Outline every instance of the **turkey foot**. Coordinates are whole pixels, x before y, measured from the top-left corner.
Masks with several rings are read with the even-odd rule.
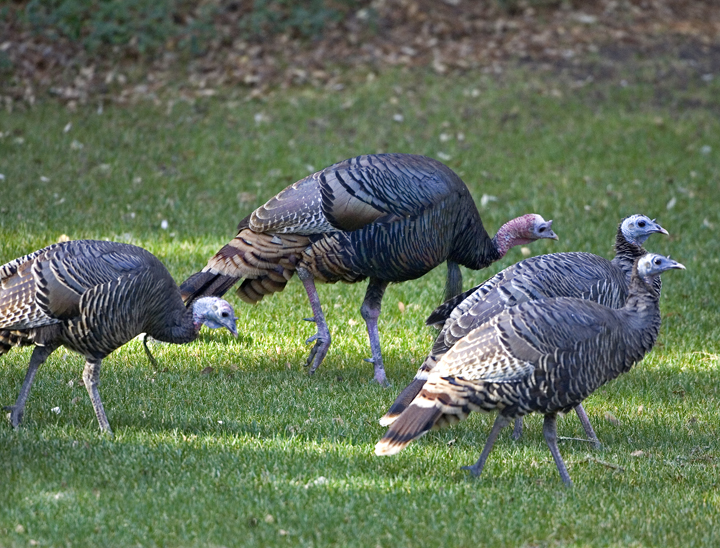
[[[381,350],[378,327],[378,320],[381,310],[381,301],[388,284],[388,282],[372,278],[367,288],[365,298],[360,310],[362,316],[366,323],[369,341],[371,347],[372,357],[366,360],[374,365],[374,380],[383,386],[389,386],[385,372]]]
[[[298,268],[297,273],[305,288],[313,313],[313,318],[306,318],[307,321],[315,321],[317,328],[317,333],[306,340],[306,343],[316,342],[309,354],[305,367],[309,367],[309,374],[312,375],[324,359],[329,349],[331,342],[331,336],[327,325],[314,282],[313,276],[304,268]]]
[[[498,414],[482,452],[477,462],[471,466],[464,466],[461,469],[470,471],[473,476],[480,476],[484,467],[486,461],[501,430],[509,424],[509,419]]]

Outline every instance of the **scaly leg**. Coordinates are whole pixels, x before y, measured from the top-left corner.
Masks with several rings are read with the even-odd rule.
[[[510,423],[509,419],[499,414],[498,414],[492,428],[483,450],[478,460],[474,465],[461,467],[462,469],[470,471],[476,477],[481,474],[486,461],[501,430]]]
[[[517,441],[522,437],[523,429],[523,417],[520,417],[514,420],[514,428],[511,436],[513,440]]]
[[[557,444],[556,421],[556,413],[545,415],[543,427],[543,433],[547,444],[553,457],[561,477],[566,486],[571,487],[573,485],[566,467],[559,451]]]
[[[601,449],[601,444],[583,408],[582,404],[579,404],[575,409],[588,438],[588,441],[592,442],[596,449]],[[514,429],[512,434],[512,438],[517,441],[522,437],[523,429],[523,417],[515,419]]]
[[[361,314],[366,323],[367,330],[372,354],[372,358],[366,360],[374,364],[374,380],[382,385],[386,385],[387,381],[381,351],[377,321],[381,311],[381,301],[389,282],[371,278],[366,293],[365,298],[361,307]]]
[[[596,434],[582,405],[583,404],[579,404],[574,408],[579,418],[588,438],[594,445],[596,449],[601,449],[601,444]]]
[[[310,367],[309,374],[313,374],[324,359],[329,349],[331,342],[331,336],[321,306],[319,298],[314,282],[313,276],[305,268],[298,268],[297,273],[305,288],[313,313],[313,320],[316,324],[317,328],[317,333],[308,339],[306,343],[316,342],[311,350],[305,365]]]
[[[113,434],[111,429],[102,404],[97,386],[98,386],[100,369],[102,361],[101,359],[96,359],[86,358],[86,364],[82,375],[84,383],[91,400],[101,430],[112,436]]]
[[[10,420],[13,427],[17,428],[21,423],[27,398],[28,398],[35,375],[40,366],[44,363],[49,356],[57,347],[57,345],[48,345],[46,346],[35,346],[31,358],[26,375],[16,402],[14,406],[5,406],[3,409],[11,412]]]

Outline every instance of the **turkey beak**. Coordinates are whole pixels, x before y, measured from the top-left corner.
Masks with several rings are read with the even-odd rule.
[[[655,223],[655,221],[653,218],[654,228],[652,232],[667,235],[669,235],[669,232],[661,226],[659,224]]]
[[[686,268],[683,264],[673,261],[674,264],[669,267],[671,269],[675,269],[686,270]]]
[[[238,334],[236,323],[236,319],[234,316],[228,323],[227,327],[230,332],[232,333],[235,338],[237,338]]]
[[[556,240],[556,241],[560,239],[559,238],[552,230],[552,220],[550,220],[545,223],[545,225],[549,232],[548,234],[544,236],[544,238]]]
[[[233,315],[226,318],[222,318],[221,325],[228,329],[233,335],[233,336],[237,338],[238,334],[236,323],[238,319]]]

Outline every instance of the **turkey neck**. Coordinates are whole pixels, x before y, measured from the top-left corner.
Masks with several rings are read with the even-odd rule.
[[[195,323],[193,313],[193,306],[187,307],[183,306],[180,300],[180,306],[174,306],[172,311],[167,311],[164,316],[161,325],[154,325],[146,326],[145,330],[149,335],[158,340],[169,343],[180,344],[191,342],[197,338],[201,325]]]
[[[506,223],[499,229],[494,237],[490,239],[477,214],[477,219],[473,219],[471,223],[460,234],[461,241],[454,248],[463,254],[461,259],[455,255],[451,256],[452,260],[471,269],[481,269],[485,268],[494,262],[504,257],[508,250],[514,246],[528,243],[532,240],[518,237],[518,232],[523,229],[521,218],[514,219]]]
[[[635,350],[640,352],[638,360],[653,347],[659,332],[661,321],[659,306],[659,292],[654,286],[659,276],[652,278],[649,283],[637,274],[637,266],[633,266],[628,298],[624,307],[618,311],[624,316],[624,321],[628,327],[628,337],[636,338],[637,344]]]
[[[615,256],[612,262],[626,273],[629,279],[632,272],[635,260],[643,256],[647,253],[643,246],[628,241],[622,231],[622,225],[620,225],[617,232],[615,246]]]
[[[611,262],[625,273],[627,281],[631,279],[631,275],[633,271],[633,265],[637,259],[645,255],[647,251],[643,246],[628,241],[622,231],[622,223],[618,228],[615,245],[615,256]],[[660,275],[651,279],[651,285],[659,296],[662,284]]]

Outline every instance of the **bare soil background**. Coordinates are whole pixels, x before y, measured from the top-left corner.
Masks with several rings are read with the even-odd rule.
[[[308,85],[339,90],[360,78],[370,77],[390,67],[428,67],[439,74],[448,76],[477,71],[500,75],[511,65],[524,65],[541,70],[570,75],[581,86],[583,79],[621,78],[621,74],[637,72],[639,66],[650,66],[657,80],[672,79],[675,86],[693,78],[712,79],[720,76],[720,4],[715,0],[615,0],[556,2],[515,2],[456,0],[358,0],[353,9],[345,11],[341,20],[327,24],[316,38],[296,36],[289,32],[249,38],[239,30],[238,22],[248,8],[249,2],[218,2],[210,35],[200,55],[187,54],[171,39],[150,54],[133,47],[133,38],[127,44],[87,49],[80,41],[49,35],[22,23],[20,15],[28,2],[15,2],[4,6],[4,21],[0,22],[0,98],[7,109],[32,105],[39,97],[56,97],[72,108],[89,101],[126,103],[145,99],[156,100],[165,93],[178,93],[189,100],[227,92],[249,98],[261,97],[273,90]],[[192,17],[192,9],[189,14],[177,14],[172,17]]]

